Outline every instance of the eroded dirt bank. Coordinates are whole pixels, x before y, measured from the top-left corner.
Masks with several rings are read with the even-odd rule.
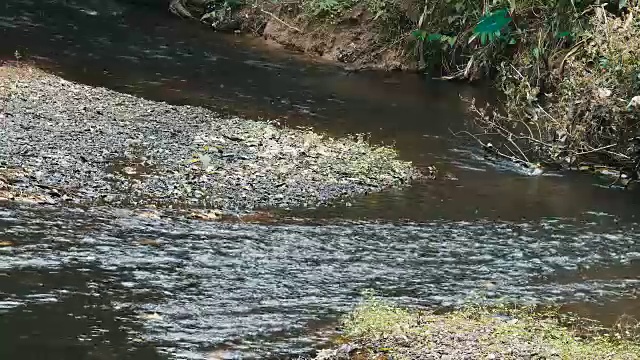
[[[274,124],[221,116],[204,108],[177,106],[146,100],[104,89],[77,84],[28,67],[2,66],[0,70],[0,115],[2,119],[2,140],[0,178],[3,199],[50,203],[62,203],[199,207],[235,212],[261,208],[285,208],[325,204],[340,197],[373,192],[406,185],[420,174],[407,162],[399,160],[391,148],[370,146],[364,139],[334,139],[306,130],[281,128]]]
[[[343,65],[350,70],[374,69],[379,70],[418,70],[418,58],[415,51],[415,42],[411,41],[411,31],[420,14],[416,12],[410,1],[402,2],[398,8],[386,9],[383,2],[379,2],[380,9],[370,9],[368,3],[358,4],[349,9],[322,19],[318,16],[313,16],[314,11],[326,12],[321,9],[309,9],[309,5],[296,2],[269,2],[259,1],[231,7],[232,1],[175,0],[170,8],[177,15],[203,23],[217,31],[246,33],[261,37],[274,44]]]

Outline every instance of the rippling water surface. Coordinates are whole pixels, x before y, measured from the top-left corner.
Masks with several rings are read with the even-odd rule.
[[[310,352],[333,336],[337,319],[359,301],[359,292],[370,287],[399,303],[415,306],[450,305],[478,296],[490,300],[505,297],[521,301],[562,303],[568,309],[612,324],[623,313],[640,316],[636,294],[640,279],[640,233],[635,215],[640,211],[638,192],[606,188],[607,181],[561,173],[538,177],[525,176],[512,167],[491,163],[450,135],[449,129],[463,126],[466,117],[460,95],[490,98],[486,89],[429,81],[412,74],[352,74],[330,65],[304,60],[289,52],[267,48],[245,37],[216,35],[202,26],[170,17],[162,7],[136,7],[125,1],[57,0],[13,1],[0,5],[1,55],[9,59],[17,49],[23,56],[70,79],[171,102],[195,104],[252,117],[277,118],[290,125],[305,125],[336,135],[352,132],[369,132],[373,142],[395,143],[402,157],[424,167],[433,163],[459,180],[423,182],[405,190],[371,195],[328,208],[277,212],[280,222],[263,224],[196,222],[170,214],[156,221],[122,209],[53,209],[0,205],[0,359],[128,359],[205,358],[210,352],[230,358],[291,358]]]
[[[123,353],[151,357],[168,353],[180,358],[202,358],[206,352],[223,348],[242,352],[245,358],[287,355],[308,351],[331,335],[332,321],[356,303],[362,290],[372,287],[401,303],[412,305],[448,305],[479,296],[490,299],[507,298],[533,302],[602,302],[630,296],[640,281],[634,277],[582,278],[571,276],[555,278],[558,273],[572,273],[614,265],[637,268],[640,255],[636,225],[614,226],[592,221],[541,220],[528,222],[464,221],[435,221],[422,223],[364,222],[337,222],[321,226],[291,223],[278,225],[202,223],[178,218],[155,220],[138,217],[128,211],[30,209],[13,207],[2,211],[0,221],[5,244],[0,251],[1,327],[4,358],[33,358],[46,349],[48,358],[57,358],[95,346],[91,351],[105,351],[107,358],[119,358]]]

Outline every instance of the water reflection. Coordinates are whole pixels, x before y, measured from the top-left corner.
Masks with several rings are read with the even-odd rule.
[[[83,264],[79,267],[66,266],[54,269],[32,267],[19,269],[7,269],[0,274],[0,343],[0,358],[9,359],[163,359],[154,346],[143,339],[142,325],[125,305],[134,299],[135,295],[127,292],[120,284],[122,280],[119,275],[108,271],[87,269],[90,264]]]

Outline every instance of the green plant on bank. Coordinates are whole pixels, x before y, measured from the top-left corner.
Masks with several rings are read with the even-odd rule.
[[[432,64],[442,69],[451,78],[477,78],[487,74],[502,62],[512,59],[527,51],[533,52],[542,57],[544,48],[534,45],[530,45],[537,32],[541,30],[566,42],[574,33],[578,16],[588,5],[585,1],[555,0],[519,0],[484,2],[461,0],[451,0],[443,2],[435,2],[427,1],[417,28],[413,33],[422,49],[422,55],[429,69]],[[445,46],[438,45],[439,35],[447,36]]]
[[[514,44],[515,40],[509,37],[509,30],[505,31],[506,26],[512,21],[507,9],[500,9],[487,13],[481,17],[477,25],[474,26],[472,33],[473,34],[469,40],[471,42],[479,37],[482,45],[493,42],[499,39],[509,39],[509,43]],[[417,29],[411,33],[420,41],[436,41],[445,42],[453,46],[458,35],[446,35],[439,33],[433,33],[427,34],[427,30]]]
[[[326,17],[331,18],[336,17],[342,13],[342,12],[351,7],[351,1],[333,0],[314,0],[310,1],[306,1],[303,3],[303,7],[311,16],[316,17]]]
[[[477,38],[480,38],[481,45],[485,45],[488,43],[504,40],[511,44],[515,44],[515,39],[511,37],[511,33],[507,26],[512,20],[508,13],[508,9],[499,9],[485,14],[480,20],[477,25],[473,28],[472,35],[469,41],[471,42]]]
[[[640,30],[637,1],[619,0],[612,4],[601,4],[594,0],[521,0],[476,2],[461,0],[434,2],[427,0],[423,5],[423,12],[413,33],[422,65],[428,70],[439,69],[447,79],[475,79],[488,76],[495,79],[496,86],[502,93],[500,108],[482,108],[471,102],[471,109],[476,115],[474,134],[466,133],[484,145],[493,144],[492,152],[513,161],[531,166],[538,162],[551,167],[574,167],[595,163],[606,164],[632,179],[640,177],[640,103],[639,48]]]
[[[385,18],[397,10],[398,3],[394,0],[303,0],[302,7],[309,17],[316,18],[334,20],[339,18],[349,11],[357,6],[361,6],[363,10],[367,10],[372,15],[374,19]]]
[[[366,290],[363,294],[365,298],[364,302],[343,319],[343,330],[346,336],[350,338],[360,338],[379,339],[384,337],[391,333],[404,333],[417,326],[416,320],[409,311],[394,306],[376,297],[374,293]]]
[[[204,14],[200,17],[200,21],[209,24],[213,27],[218,28],[232,19],[233,13],[245,5],[245,0],[208,0],[204,5]]]
[[[555,166],[590,169],[584,164],[607,164],[618,173],[623,186],[630,179],[637,177],[640,164],[640,143],[637,138],[640,133],[640,58],[640,22],[630,14],[639,12],[639,8],[630,8],[628,16],[620,16],[610,12],[601,6],[591,6],[574,19],[574,30],[567,34],[541,27],[535,35],[527,38],[524,44],[530,51],[522,52],[520,56],[501,63],[497,83],[504,96],[504,111],[472,108],[478,114],[476,122],[485,134],[498,134],[514,152],[516,147],[524,154]],[[504,153],[510,151],[503,146]]]
[[[423,351],[434,348],[455,351],[460,346],[469,348],[464,355],[479,358],[517,358],[535,353],[541,358],[555,358],[571,360],[612,359],[640,359],[640,323],[625,318],[612,329],[604,329],[594,322],[566,314],[560,314],[556,308],[545,308],[500,304],[492,306],[468,304],[459,309],[439,314],[432,312],[406,310],[386,302],[369,293],[365,295],[365,300],[343,320],[344,341],[354,343],[364,350],[360,352],[361,358],[377,359],[382,354],[390,354],[394,359],[419,358]],[[465,339],[473,339],[474,344],[467,344]],[[461,339],[459,345],[453,339]]]
[[[492,65],[492,54],[501,54],[508,46],[516,43],[517,33],[509,26],[513,20],[507,8],[498,8],[492,11],[486,10],[482,12],[471,3],[467,11],[464,2],[459,2],[452,8],[456,11],[463,11],[465,16],[458,14],[447,18],[446,28],[437,32],[429,32],[423,27],[443,26],[430,21],[411,33],[420,43],[422,65],[431,68],[435,66],[443,68],[447,72],[451,73],[462,58],[470,56],[463,69],[451,77],[475,78],[481,68],[487,72]],[[464,54],[468,49],[474,49],[470,54]],[[424,20],[427,13],[425,11],[421,20]]]

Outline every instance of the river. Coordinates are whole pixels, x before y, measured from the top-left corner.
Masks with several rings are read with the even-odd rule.
[[[93,208],[65,209],[7,205],[0,208],[0,352],[1,359],[201,359],[211,352],[224,353],[230,358],[291,358],[311,352],[334,335],[338,317],[357,303],[361,291],[370,287],[396,302],[412,306],[450,305],[475,297],[564,304],[565,308],[611,324],[624,313],[640,317],[640,306],[635,294],[640,282],[640,230],[635,216],[640,208],[638,192],[606,187],[607,181],[580,174],[552,173],[537,177],[526,176],[510,166],[485,160],[476,149],[451,136],[450,129],[462,129],[467,116],[461,96],[492,100],[489,89],[432,80],[413,74],[351,73],[319,60],[308,59],[245,36],[216,34],[200,25],[174,18],[161,7],[141,7],[118,2],[51,0],[43,1],[11,1],[0,6],[1,57],[9,59],[16,53],[66,78],[172,103],[202,105],[222,112],[255,118],[278,119],[288,126],[309,126],[336,136],[361,132],[370,134],[372,141],[396,145],[402,157],[421,167],[435,164],[459,179],[419,183],[405,190],[370,195],[328,208],[277,211],[277,223],[205,223],[170,215],[157,220],[139,217],[127,209]]]

